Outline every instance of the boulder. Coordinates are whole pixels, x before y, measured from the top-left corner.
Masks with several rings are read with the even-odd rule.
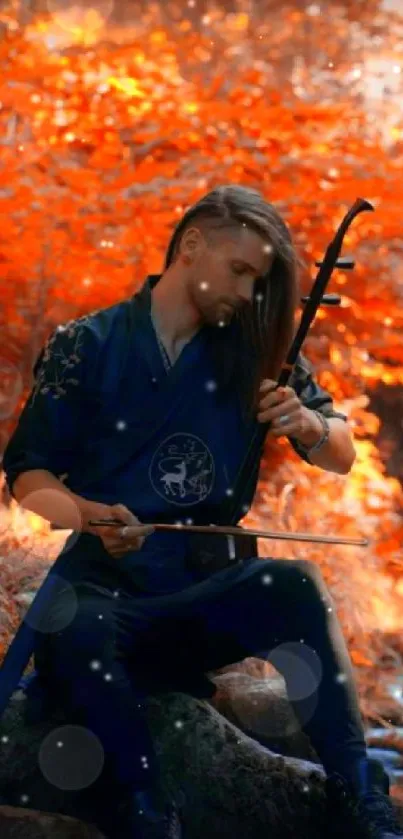
[[[162,772],[162,795],[175,797],[181,805],[188,839],[202,839],[207,833],[211,839],[260,839],[270,834],[274,837],[294,837],[300,828],[307,839],[320,839],[324,816],[323,772],[319,766],[307,761],[276,754],[245,734],[215,709],[211,701],[197,699],[185,693],[166,693],[148,697],[145,710],[153,737]],[[97,811],[103,774],[89,789],[77,790],[61,789],[45,778],[37,763],[40,747],[53,731],[69,724],[61,712],[55,713],[45,722],[27,725],[24,718],[27,700],[20,690],[14,694],[2,719],[1,734],[0,788],[3,804],[0,808],[0,816],[10,833],[1,830],[2,839],[9,835],[25,836],[30,839],[50,835],[96,838]],[[49,814],[61,814],[80,820],[81,824],[71,829],[71,822]]]
[[[218,691],[212,699],[213,706],[228,720],[245,733],[269,749],[285,756],[295,757],[319,763],[319,759],[309,739],[302,730],[289,702],[283,677],[275,672],[271,673],[267,664],[266,671],[256,676],[252,675],[248,659],[245,661],[249,669],[227,669],[214,675],[214,682]]]
[[[276,700],[276,689],[268,694],[269,684],[249,686],[252,699],[248,708],[245,674],[218,673],[214,677],[218,690],[213,700],[201,700],[184,693],[165,693],[149,696],[145,708],[162,772],[162,795],[176,798],[181,807],[188,839],[262,839],[289,839],[302,836],[306,839],[319,839],[326,828],[324,774],[320,765],[300,756],[281,755],[242,731],[239,725],[258,728],[258,735],[269,742],[276,741],[286,752],[293,748],[308,755],[306,742],[301,736],[290,706]],[[14,695],[3,717],[1,735],[0,790],[3,796],[0,808],[0,834],[3,839],[16,836],[28,839],[51,836],[97,839],[100,835],[99,805],[109,787],[102,774],[88,789],[66,790],[48,780],[38,766],[39,751],[50,734],[68,723],[61,713],[54,714],[44,722],[28,725],[24,721],[26,699],[20,690]],[[231,691],[235,700],[232,706],[227,700],[227,713],[237,720],[237,725],[217,710]],[[266,723],[258,720],[254,703],[256,698],[265,716]],[[294,747],[290,747],[290,738],[294,737]],[[288,725],[289,735],[283,736]]]
[[[56,839],[102,839],[102,834],[93,827],[63,815],[55,815],[31,810],[27,810],[6,806],[0,806],[0,836],[4,839]]]

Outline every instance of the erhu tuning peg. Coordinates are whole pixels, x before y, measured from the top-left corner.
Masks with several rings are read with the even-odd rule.
[[[326,294],[322,296],[321,305],[325,305],[333,306],[340,305],[341,299],[340,295],[334,294]],[[335,267],[345,269],[345,270],[354,268],[355,264],[354,260],[350,257],[340,257],[335,264]],[[301,298],[301,303],[307,303],[310,299],[308,295]],[[322,267],[322,261],[315,261],[315,267]]]
[[[356,266],[354,260],[350,257],[340,257],[335,264],[335,268],[342,268],[346,270],[348,269],[352,269]],[[322,267],[322,261],[315,261],[315,267]]]
[[[328,305],[333,306],[340,305],[341,301],[341,296],[337,294],[332,293],[323,295],[320,305]],[[310,296],[305,296],[301,298],[301,303],[306,303],[310,300]]]

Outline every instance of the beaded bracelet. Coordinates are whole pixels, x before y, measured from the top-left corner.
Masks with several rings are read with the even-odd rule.
[[[319,440],[312,446],[308,448],[301,446],[307,454],[320,450],[327,441],[328,441],[330,433],[330,427],[327,419],[320,411],[314,410],[313,412],[317,415],[322,425],[322,434]]]

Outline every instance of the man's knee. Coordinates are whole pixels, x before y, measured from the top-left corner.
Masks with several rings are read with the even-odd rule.
[[[306,578],[315,583],[319,583],[323,582],[323,577],[322,572],[320,568],[315,562],[311,560],[301,559],[291,560],[291,564],[295,566],[297,572],[302,578],[302,579]]]
[[[311,604],[314,603],[326,615],[331,600],[329,592],[320,567],[314,562],[310,560],[294,560],[295,569],[294,573],[297,577],[301,598]]]
[[[285,559],[287,558],[272,559],[268,558],[259,560],[259,566],[256,572],[261,575],[265,573],[276,575],[283,575],[303,580],[306,578],[313,582],[323,581],[322,571],[314,561],[303,559]]]
[[[311,560],[299,559],[276,559],[272,560],[262,561],[262,567],[260,574],[263,583],[266,574],[272,585],[278,585],[279,588],[294,596],[297,592],[299,602],[306,600],[312,601],[314,599],[322,603],[328,599],[328,595],[326,585],[321,570],[317,564]]]

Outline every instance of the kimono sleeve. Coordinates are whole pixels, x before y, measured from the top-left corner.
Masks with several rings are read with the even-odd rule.
[[[9,492],[13,495],[13,484],[20,473],[37,469],[46,470],[58,476],[68,472],[73,459],[77,456],[88,415],[85,419],[89,374],[96,354],[97,342],[94,330],[87,326],[88,317],[56,327],[33,366],[34,385],[19,418],[17,426],[9,441],[3,456],[3,467]]]
[[[315,381],[311,363],[300,353],[289,381],[289,385],[294,388],[301,401],[307,408],[318,411],[328,418],[337,417],[347,422],[347,415],[334,409],[333,399],[329,393],[325,390]],[[303,447],[299,441],[294,438],[289,437],[290,442],[294,449],[301,458],[309,463],[311,462]]]

